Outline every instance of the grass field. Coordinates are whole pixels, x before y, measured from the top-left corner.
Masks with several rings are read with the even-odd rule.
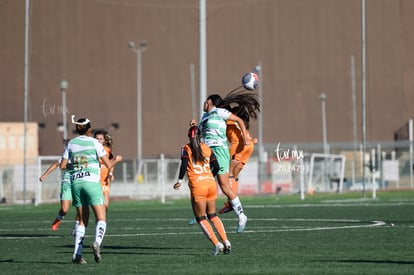
[[[164,204],[153,201],[112,202],[108,215],[108,227],[102,250],[102,264],[95,264],[90,246],[93,241],[94,230],[91,225],[87,230],[86,245],[83,255],[89,264],[75,265],[71,263],[73,248],[73,239],[70,235],[74,216],[73,208],[56,233],[49,230],[59,205],[23,206],[0,205],[0,274],[95,274],[234,274],[414,274],[414,191],[402,192],[378,192],[376,199],[369,198],[369,193],[364,199],[361,193],[341,194],[317,194],[302,201],[296,196],[242,197],[249,220],[246,231],[240,234],[235,233],[237,221],[234,213],[221,215],[232,244],[232,252],[228,255],[210,256],[211,246],[197,225],[188,226],[187,221],[192,215],[188,200],[168,201]],[[220,207],[225,199],[221,197],[218,202]]]

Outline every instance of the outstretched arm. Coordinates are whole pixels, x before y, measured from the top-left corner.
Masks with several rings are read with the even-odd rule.
[[[181,159],[181,164],[180,168],[178,181],[174,184],[173,188],[176,190],[178,190],[180,187],[183,179],[186,172],[187,167],[188,163],[188,154],[186,150],[182,150]]]
[[[60,164],[60,168],[61,170],[65,170],[67,166],[68,162],[68,160],[64,158],[63,158]]]
[[[57,168],[59,167],[59,161],[56,162],[51,164],[47,170],[40,176],[39,181],[41,181],[41,182],[46,179],[47,176]]]
[[[246,145],[250,144],[250,140],[248,139],[248,135],[244,121],[239,117],[233,114],[230,114],[229,118],[228,116],[228,120],[231,120],[237,122],[242,132],[244,140],[244,144]]]
[[[107,155],[103,155],[105,156],[101,157],[101,159],[105,165],[109,170],[115,165],[113,163],[110,159],[109,161],[109,157]]]
[[[121,155],[117,155],[116,157],[110,160],[112,163],[113,167],[109,169],[109,173],[108,177],[109,176],[111,181],[115,180],[114,179],[113,172],[115,165],[122,161],[122,159],[123,159]]]

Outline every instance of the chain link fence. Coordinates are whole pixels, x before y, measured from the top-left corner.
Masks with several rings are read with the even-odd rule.
[[[303,198],[316,192],[350,192],[354,191],[371,192],[375,195],[376,190],[407,189],[413,189],[412,150],[412,145],[407,141],[395,142],[371,143],[366,145],[365,158],[365,165],[363,165],[363,152],[360,146],[347,143],[329,144],[328,154],[323,153],[323,144],[273,144],[264,146],[265,156],[264,161],[260,162],[258,158],[257,148],[239,176],[239,195],[288,194],[298,194]],[[170,199],[189,197],[189,188],[185,185],[179,190],[173,190],[172,186],[178,178],[180,159],[169,159],[160,154],[160,158],[144,159],[139,168],[135,160],[126,160],[116,166],[114,173],[115,179],[111,184],[111,199],[155,199],[163,201]],[[25,172],[24,165],[0,166],[0,204],[34,204],[59,202],[61,170],[53,171],[46,180],[40,183],[38,179],[43,172],[54,162],[59,160],[59,156],[41,156],[36,160],[28,161]]]

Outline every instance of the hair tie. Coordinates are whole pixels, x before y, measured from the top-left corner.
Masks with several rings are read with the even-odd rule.
[[[188,136],[188,137],[194,139],[196,135],[198,128],[197,126],[193,126],[189,129]]]

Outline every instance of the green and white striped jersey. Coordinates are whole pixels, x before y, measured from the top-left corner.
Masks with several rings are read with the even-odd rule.
[[[227,109],[219,108],[214,107],[210,112],[204,113],[200,122],[199,127],[202,134],[202,138],[203,142],[210,147],[215,146],[227,146],[226,127],[226,122],[231,114]]]
[[[71,180],[72,184],[76,183],[89,182],[94,182],[99,183],[100,179],[100,169],[99,158],[105,156],[106,152],[101,144],[94,138],[82,135],[69,141],[69,142],[63,154],[63,158],[68,160],[71,164]]]

